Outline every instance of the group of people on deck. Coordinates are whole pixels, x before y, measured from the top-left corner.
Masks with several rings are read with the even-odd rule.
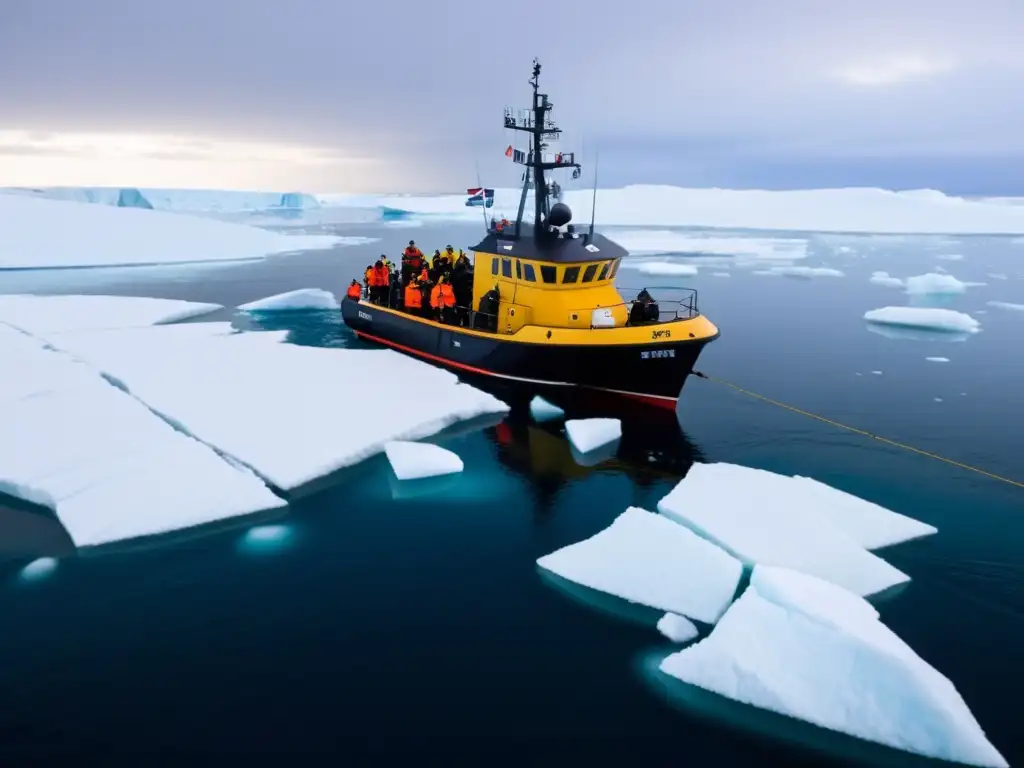
[[[473,268],[469,258],[461,249],[456,253],[450,244],[444,251],[436,250],[429,262],[412,239],[402,253],[400,270],[384,255],[371,266],[367,266],[364,275],[366,295],[371,303],[403,310],[418,316],[449,324],[464,326],[468,325],[473,289]],[[354,279],[348,289],[348,297],[355,299],[361,298],[362,290],[358,282]]]

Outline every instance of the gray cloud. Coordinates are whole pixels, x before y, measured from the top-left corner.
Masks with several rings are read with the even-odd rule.
[[[457,187],[474,182],[478,157],[486,184],[511,184],[516,176],[500,153],[509,142],[500,125],[504,105],[526,105],[530,58],[539,56],[569,144],[600,147],[608,179],[627,180],[636,143],[677,158],[675,180],[733,178],[738,163],[766,166],[779,159],[888,157],[1024,155],[1024,51],[1016,38],[1024,27],[1024,5],[1017,0],[861,2],[842,5],[808,0],[735,0],[729,3],[665,0],[482,3],[477,0],[398,0],[333,4],[317,0],[180,0],[157,4],[133,0],[37,0],[0,11],[0,126],[47,130],[160,130],[253,140],[291,141],[333,147],[339,154],[364,153],[391,159],[380,167],[386,183],[420,189]],[[919,59],[937,68],[886,86],[859,85],[842,80],[844,69],[871,76]]]

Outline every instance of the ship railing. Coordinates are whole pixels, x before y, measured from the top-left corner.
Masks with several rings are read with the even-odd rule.
[[[642,325],[651,325],[695,318],[699,315],[697,290],[672,286],[652,286],[640,289],[618,287],[620,292],[640,294],[645,289],[658,307],[658,320],[645,320]],[[617,308],[624,308],[629,318],[635,304],[641,303],[637,298],[612,305],[575,309],[569,311],[581,317],[596,310],[609,310]],[[673,292],[679,298],[666,298],[657,294],[662,291]],[[591,324],[592,330],[622,326]],[[627,320],[627,326],[640,324]]]

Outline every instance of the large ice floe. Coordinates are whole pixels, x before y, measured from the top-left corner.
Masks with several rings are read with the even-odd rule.
[[[222,308],[220,304],[201,303],[178,300],[137,297],[115,297],[92,295],[66,295],[44,296],[11,294],[0,296],[0,321],[34,334],[43,334],[56,332],[112,329],[148,326],[179,321],[208,314]]]
[[[613,189],[599,189],[596,197],[597,221],[606,227],[699,227],[810,232],[905,234],[1024,234],[1024,208],[950,196],[934,190],[895,191],[873,188],[858,188],[776,191],[684,188],[652,185],[635,185]],[[465,194],[436,196],[391,195],[336,199],[321,196],[322,204],[373,206],[418,216],[479,221],[479,210],[465,207]],[[572,208],[576,222],[591,219],[592,190],[567,190],[563,200]],[[494,212],[513,215],[518,207],[520,189],[496,189]]]
[[[285,311],[302,310],[338,309],[339,305],[337,298],[328,290],[313,288],[295,290],[255,300],[239,306],[237,309],[248,312]]]
[[[23,195],[53,200],[99,204],[117,207],[136,207],[170,211],[196,213],[227,213],[284,210],[317,209],[321,207],[318,199],[313,195],[297,192],[268,192],[200,189],[202,190],[123,187],[45,187],[41,188],[0,188],[0,192]]]
[[[345,239],[333,236],[288,235],[250,226],[191,216],[137,208],[124,208],[51,200],[11,194],[0,194],[0,269],[22,269],[175,264],[257,259],[273,254],[328,247],[346,243]]]
[[[608,527],[588,539],[565,547],[538,559],[538,566],[568,581],[642,605],[682,615],[706,623],[715,623],[733,600],[742,572],[740,562],[718,547],[666,518],[639,508],[630,507]]]
[[[53,509],[77,547],[84,547],[159,533],[278,507],[285,505],[255,474],[224,461],[216,452],[157,418],[143,404],[115,388],[91,368],[0,321],[0,357],[8,374],[0,377],[0,491]]]
[[[766,564],[793,568],[825,579],[865,597],[909,581],[908,576],[867,550],[862,540],[874,545],[891,544],[935,531],[873,505],[859,505],[856,498],[806,478],[795,478],[738,465],[695,463],[686,476],[657,506],[662,514],[714,542],[747,564]],[[859,511],[869,507],[868,516],[859,517]]]
[[[864,320],[876,325],[932,332],[956,334],[972,334],[980,332],[981,323],[966,313],[944,308],[918,307],[899,307],[889,306],[865,312]]]
[[[567,436],[574,448],[583,455],[615,442],[621,438],[622,434],[621,420],[614,418],[589,418],[566,421],[565,426]]]
[[[53,344],[90,363],[179,427],[249,467],[278,489],[290,490],[379,453],[390,440],[413,440],[429,436],[459,421],[508,411],[508,406],[490,395],[461,383],[455,375],[392,351],[313,348],[282,343],[283,333],[233,333],[229,323],[192,323],[110,331],[66,333],[47,337]],[[408,396],[408,381],[415,381],[424,403],[412,413],[393,407],[366,413],[361,402],[399,402]]]
[[[918,655],[879,620],[877,611],[866,601],[834,585],[799,572],[757,565],[754,569],[750,585],[705,639],[662,660],[661,671],[682,681],[731,699],[852,736],[920,755],[979,766],[1007,766],[1007,762],[991,744],[953,684]]]

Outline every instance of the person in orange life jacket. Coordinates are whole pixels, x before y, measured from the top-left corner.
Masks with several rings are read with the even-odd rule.
[[[407,312],[417,316],[421,316],[423,308],[423,295],[421,286],[414,275],[404,290],[404,305]]]
[[[348,298],[357,301],[359,301],[362,295],[362,290],[358,280],[353,279],[347,290],[346,294]]]
[[[374,303],[381,304],[387,303],[387,296],[390,286],[390,273],[384,265],[382,261],[378,260],[374,265],[372,282],[371,284],[373,288],[372,292],[373,298],[371,299]]]
[[[364,272],[363,282],[366,292],[367,297],[370,298],[371,294],[370,288],[372,287],[373,271],[373,266],[368,264]]]
[[[402,285],[408,284],[413,275],[418,271],[423,261],[423,253],[416,247],[415,242],[411,240],[403,252],[401,262],[401,269]]]
[[[455,304],[455,296],[451,285],[445,277],[441,277],[438,283],[431,292],[430,305],[435,314],[435,318],[441,322],[446,323],[451,322]]]

